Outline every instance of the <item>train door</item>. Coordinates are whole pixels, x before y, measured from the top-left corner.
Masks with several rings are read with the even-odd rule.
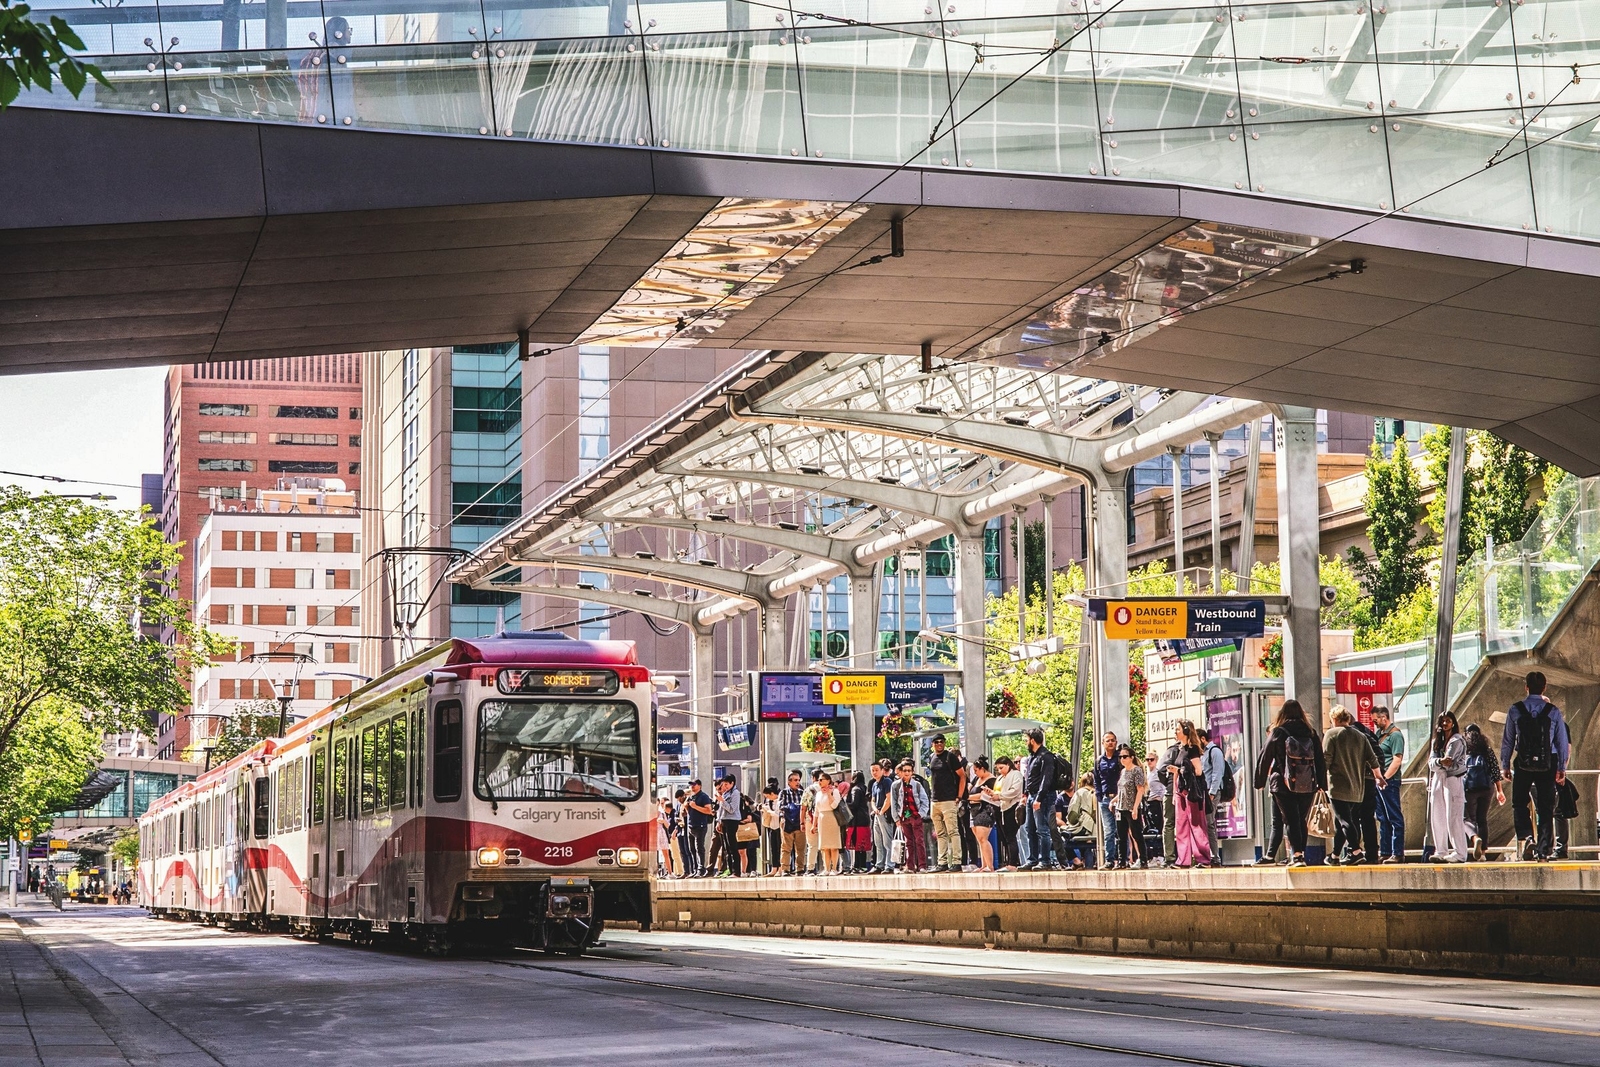
[[[306,915],[311,918],[326,918],[328,913],[329,861],[331,857],[330,844],[328,744],[324,743],[313,747],[309,763],[309,816],[307,830]]]
[[[245,913],[252,915],[265,915],[268,908],[268,877],[271,818],[271,778],[264,772],[249,775],[250,795],[248,825],[249,839],[246,851],[246,894],[243,902]]]
[[[429,787],[425,795],[427,818],[425,836],[426,855],[425,904],[420,907],[423,922],[444,922],[449,919],[454,902],[455,887],[467,875],[467,850],[471,843],[464,781],[466,736],[463,703],[459,696],[442,694],[433,702],[428,729],[429,741],[428,780]]]
[[[328,899],[327,912],[328,918],[347,918],[354,914],[353,900],[356,869],[353,864],[355,839],[353,818],[355,805],[354,787],[352,778],[354,736],[347,732],[335,736],[331,747],[328,870],[326,884]]]
[[[406,701],[380,725],[380,764],[376,773],[383,781],[379,799],[388,806],[387,833],[380,838],[378,846],[383,857],[378,869],[380,913],[388,921],[404,921],[407,916],[407,855],[412,822],[407,785],[407,761],[410,745],[410,719]]]
[[[421,921],[424,900],[427,844],[424,791],[426,783],[425,764],[427,724],[427,700],[425,690],[406,708],[410,723],[408,737],[407,791],[411,817],[408,821],[405,849],[405,889],[404,914],[407,921]]]

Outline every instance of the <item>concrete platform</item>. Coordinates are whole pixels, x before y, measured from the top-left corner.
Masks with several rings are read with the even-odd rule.
[[[1537,976],[1600,983],[1600,863],[1213,869],[1191,871],[1091,872],[673,880],[658,882],[657,925],[663,929],[1238,960],[1480,975]]]

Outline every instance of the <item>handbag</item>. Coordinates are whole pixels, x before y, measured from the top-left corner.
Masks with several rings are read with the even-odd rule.
[[[890,866],[901,866],[905,861],[906,842],[897,830],[896,835],[891,844],[890,851]]]
[[[1312,837],[1329,838],[1334,836],[1335,817],[1332,805],[1325,791],[1318,789],[1306,819],[1307,834]]]
[[[741,822],[736,829],[736,841],[744,843],[759,841],[760,829],[754,821],[749,822]]]

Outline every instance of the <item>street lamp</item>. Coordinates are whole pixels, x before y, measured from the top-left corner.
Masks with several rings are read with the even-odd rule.
[[[304,653],[289,651],[275,650],[253,654],[243,657],[243,661],[258,662],[288,661],[296,664],[293,678],[286,684],[285,691],[280,693],[276,699],[280,706],[280,712],[277,736],[281,737],[286,734],[290,707],[294,698],[294,692],[298,687],[300,671],[304,664],[317,662],[313,657]]]

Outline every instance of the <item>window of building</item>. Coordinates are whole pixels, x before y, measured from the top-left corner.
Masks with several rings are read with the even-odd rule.
[[[458,386],[453,389],[452,400],[453,408],[452,425],[455,432],[489,433],[506,433],[521,422],[522,379],[517,375],[501,388]]]
[[[339,434],[293,433],[274,433],[269,435],[270,443],[277,445],[308,446],[337,446],[339,442]]]
[[[335,551],[334,542],[334,534],[330,533],[319,533],[316,534],[316,551],[320,553],[331,553]]]
[[[201,430],[198,435],[198,443],[207,444],[252,445],[256,444],[256,436],[255,432],[241,431]]]
[[[324,584],[323,588],[327,589],[331,589],[335,588],[335,581],[336,571],[333,569],[326,569],[324,572]]]
[[[361,446],[361,435],[357,434],[348,435],[348,441],[349,447],[358,448]]]
[[[401,458],[403,467],[416,461],[419,442],[419,428],[418,419],[414,417],[405,423],[402,432],[402,439]]]
[[[409,394],[417,387],[420,376],[420,360],[419,349],[405,349],[402,356],[402,394]]]
[[[360,607],[353,607],[348,610],[350,610],[350,625],[353,627],[360,627]]]
[[[205,471],[254,472],[256,468],[255,460],[220,458],[200,458],[198,462],[198,470]]]
[[[302,536],[301,532],[296,531],[289,534],[290,552],[298,552],[302,551]]]
[[[294,626],[299,625],[298,619],[299,615],[298,609],[296,605],[287,605],[285,608],[285,621],[287,625]]]
[[[200,403],[198,413],[203,416],[217,416],[254,417],[257,412],[256,406],[247,404],[217,403]]]
[[[319,606],[315,608],[315,625],[320,626],[328,626],[335,625],[335,616],[336,608],[329,606]]]
[[[521,475],[516,475],[499,485],[474,482],[453,482],[452,487],[452,513],[455,524],[474,526],[501,526],[521,516]]]
[[[199,489],[198,494],[203,498],[215,497],[219,499],[242,499],[243,494],[240,486],[203,487]]]
[[[315,573],[313,569],[295,569],[295,588],[300,589],[309,589],[314,588],[314,577]]]
[[[359,473],[360,467],[360,462],[350,462],[348,465],[348,473],[351,475],[355,475]]]
[[[359,407],[353,407],[349,409],[349,417],[350,419],[359,421],[362,417],[362,409]]]
[[[339,466],[338,461],[276,460],[268,460],[268,470],[272,473],[327,474],[332,475],[337,473]]]
[[[335,406],[307,405],[275,405],[270,408],[270,412],[273,417],[284,418],[327,419],[338,419],[339,409]]]

